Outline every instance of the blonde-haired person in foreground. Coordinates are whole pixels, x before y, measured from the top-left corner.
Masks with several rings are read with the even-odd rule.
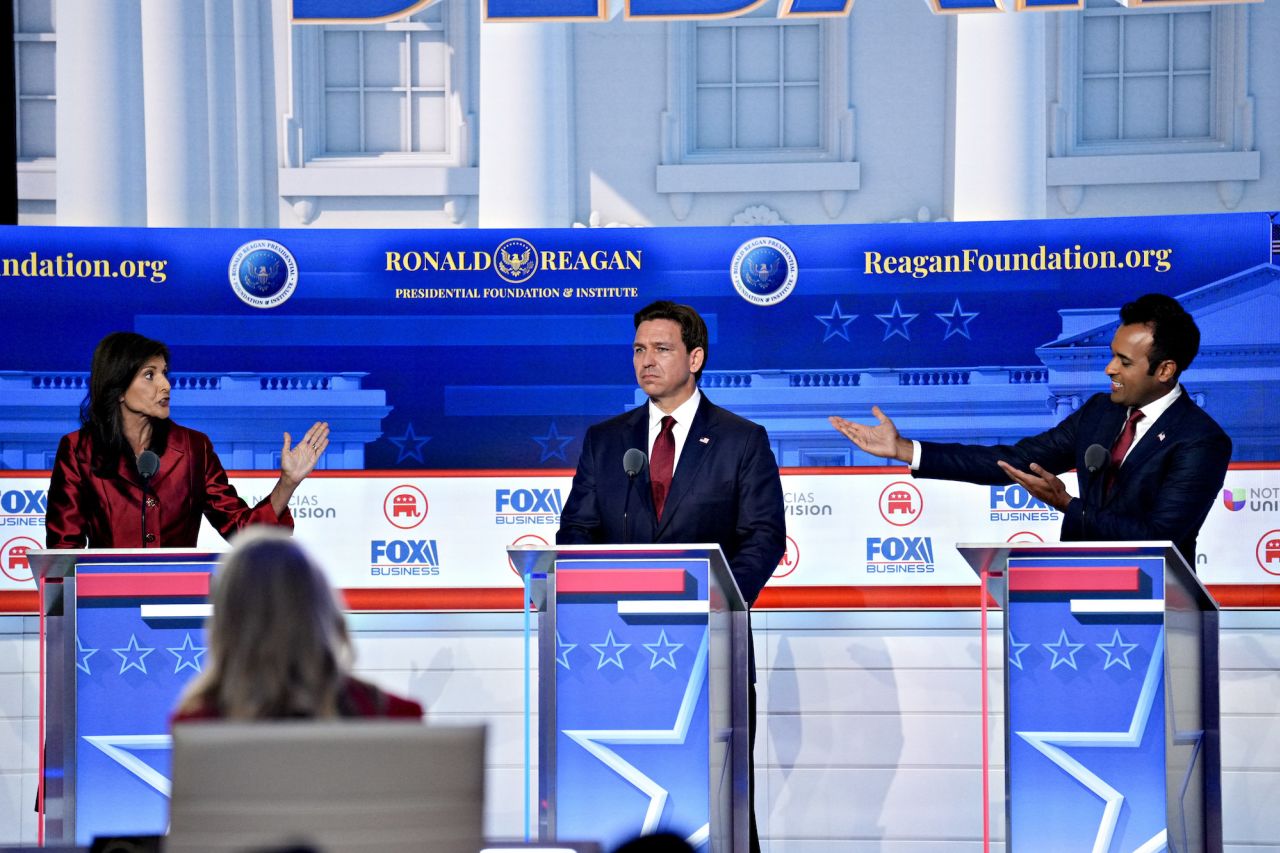
[[[422,705],[386,692],[349,674],[353,656],[345,621],[334,592],[322,572],[291,537],[267,527],[256,527],[239,536],[213,576],[211,593],[213,612],[206,625],[208,654],[204,671],[192,681],[178,702],[173,722],[214,719],[240,720],[361,717],[423,718]]]

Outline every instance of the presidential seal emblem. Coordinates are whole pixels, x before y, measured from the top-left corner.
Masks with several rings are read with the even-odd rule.
[[[739,295],[750,303],[763,306],[774,305],[785,299],[794,289],[798,276],[798,265],[794,255],[786,243],[771,237],[759,237],[748,241],[740,246],[734,254],[730,267],[730,276]]]
[[[277,307],[289,299],[296,288],[298,277],[298,267],[293,255],[282,244],[266,239],[252,241],[241,246],[233,255],[228,270],[231,285],[238,298],[245,303],[256,308],[267,309]]]
[[[498,245],[495,254],[495,268],[498,275],[507,282],[517,284],[527,281],[535,274],[538,268],[537,251],[528,241],[521,238],[511,238]]]

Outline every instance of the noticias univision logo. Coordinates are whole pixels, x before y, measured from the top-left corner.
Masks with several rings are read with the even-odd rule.
[[[1223,489],[1222,494],[1222,500],[1225,507],[1232,512],[1238,512],[1244,508],[1246,501],[1246,490],[1242,489]]]

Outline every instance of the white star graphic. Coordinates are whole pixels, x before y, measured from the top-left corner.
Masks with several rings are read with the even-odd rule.
[[[1132,669],[1129,659],[1130,652],[1139,647],[1137,643],[1128,643],[1124,642],[1117,628],[1111,641],[1105,644],[1095,644],[1108,656],[1104,665],[1104,670],[1109,669],[1113,664],[1122,666],[1128,670]]]
[[[655,668],[660,664],[668,665],[673,669],[678,669],[674,659],[674,653],[683,647],[683,643],[670,643],[663,628],[657,643],[649,644],[642,644],[644,648],[650,651],[652,656],[651,669]]]
[[[668,791],[604,744],[682,745],[686,741],[694,712],[705,681],[707,664],[709,632],[704,632],[676,718],[670,729],[641,730],[635,729],[605,730],[563,730],[564,734],[586,750],[648,797],[649,801],[640,833],[649,834],[656,830],[668,797]],[[699,837],[709,829],[707,825],[694,832],[691,838]]]
[[[565,643],[562,639],[558,630],[556,633],[556,641],[557,645],[556,660],[557,664],[567,669],[571,669],[567,656],[569,652],[576,648],[578,644],[574,643]]]
[[[1021,654],[1032,644],[1017,642],[1011,630],[1008,635],[1008,647],[1009,653],[1008,658],[1010,663],[1019,669],[1023,669],[1021,658]]]
[[[1075,659],[1076,653],[1084,647],[1084,643],[1074,643],[1069,640],[1063,628],[1057,642],[1041,644],[1052,653],[1053,657],[1050,669],[1055,669],[1061,664],[1065,664],[1074,669],[1078,669]]]
[[[137,669],[145,675],[147,671],[145,663],[146,658],[155,648],[140,647],[135,634],[131,634],[130,640],[126,647],[113,649],[121,658],[121,666],[119,674],[123,674],[130,669]]]
[[[76,636],[77,654],[78,659],[76,666],[86,674],[92,674],[88,664],[89,659],[100,649],[92,648],[92,649],[84,647],[78,635]]]
[[[1014,732],[1021,738],[1102,800],[1105,804],[1093,848],[1094,853],[1103,853],[1109,850],[1125,796],[1088,769],[1077,759],[1067,754],[1061,747],[1115,747],[1138,748],[1142,742],[1163,671],[1164,633],[1163,627],[1159,632],[1145,678],[1127,730],[1114,732]],[[1167,831],[1163,829],[1136,850],[1146,853],[1162,850]]]
[[[185,636],[182,644],[178,647],[167,648],[168,651],[176,657],[175,674],[186,668],[190,668],[198,673],[202,671],[200,658],[206,653],[207,648],[195,646],[189,631]]]
[[[621,644],[615,640],[612,630],[609,629],[605,642],[598,644],[589,644],[600,654],[600,660],[598,664],[598,669],[602,669],[606,664],[615,665],[620,669],[624,668],[621,659],[622,652],[629,648],[631,644]]]

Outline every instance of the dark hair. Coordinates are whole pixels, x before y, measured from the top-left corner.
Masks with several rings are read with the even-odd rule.
[[[634,315],[634,325],[637,330],[641,323],[654,320],[668,320],[676,322],[681,328],[682,341],[689,352],[700,347],[704,353],[702,366],[695,374],[695,381],[699,381],[708,359],[709,350],[708,331],[704,321],[695,309],[690,306],[676,303],[666,300],[658,300],[643,308]]]
[[[93,356],[88,392],[79,410],[82,429],[87,431],[92,439],[93,454],[92,467],[99,476],[114,476],[120,458],[132,452],[123,433],[120,401],[141,368],[150,358],[161,357],[169,365],[169,352],[165,344],[131,332],[114,332],[106,336],[98,343]],[[151,449],[158,453],[163,453],[167,439],[169,420],[152,423]]]
[[[1152,334],[1152,343],[1149,355],[1149,375],[1153,375],[1162,361],[1171,360],[1176,364],[1175,382],[1180,374],[1189,367],[1199,350],[1200,332],[1193,318],[1174,298],[1164,294],[1148,293],[1126,304],[1120,310],[1120,320],[1122,325],[1140,324],[1150,326]]]

